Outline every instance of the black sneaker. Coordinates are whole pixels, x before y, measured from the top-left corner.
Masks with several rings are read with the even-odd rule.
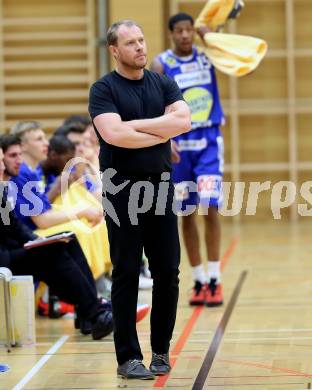
[[[74,318],[74,328],[76,329],[80,329],[80,316],[78,311],[79,311],[77,304],[75,307]]]
[[[152,358],[150,366],[150,371],[154,374],[159,376],[168,374],[170,372],[171,368],[169,360],[169,355],[168,353],[164,354],[157,354],[153,352],[152,354]]]
[[[192,294],[189,300],[189,304],[192,306],[197,305],[203,305],[205,304],[206,294],[206,285],[199,282],[200,281],[195,281],[195,284],[192,290]]]
[[[223,296],[221,283],[217,283],[217,280],[214,278],[212,278],[207,286],[206,299],[206,303],[205,301],[206,306],[211,307],[219,306],[223,304]]]
[[[127,379],[137,379],[148,380],[155,379],[155,377],[153,373],[145,367],[141,360],[137,359],[132,359],[127,361],[121,365],[118,366],[117,371],[117,375],[122,378]]]
[[[75,329],[79,329],[82,335],[87,335],[91,334],[92,330],[92,325],[91,321],[80,316],[78,307],[76,305],[75,309],[74,318],[74,325]]]
[[[88,320],[81,318],[80,321],[80,330],[81,334],[86,335],[88,335],[92,333],[92,324],[90,320]]]
[[[97,317],[96,322],[92,325],[92,329],[91,333],[94,340],[98,340],[108,335],[109,334],[113,331],[113,320],[112,313],[108,311],[105,311],[105,312],[101,314]]]

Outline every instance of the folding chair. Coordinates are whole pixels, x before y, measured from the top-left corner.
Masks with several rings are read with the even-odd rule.
[[[4,304],[5,324],[7,344],[8,352],[10,352],[11,347],[15,347],[14,323],[12,307],[11,288],[12,274],[9,269],[4,267],[0,267],[0,282],[2,281],[4,296]]]

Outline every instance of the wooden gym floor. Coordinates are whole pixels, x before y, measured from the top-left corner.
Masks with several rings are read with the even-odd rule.
[[[181,290],[177,320],[171,349],[172,371],[169,376],[152,381],[128,381],[117,378],[112,335],[99,342],[92,341],[89,336],[82,336],[73,330],[72,320],[57,320],[37,319],[37,347],[15,349],[8,355],[4,348],[0,348],[0,362],[10,365],[10,371],[0,374],[0,390],[71,389],[98,390],[123,388],[132,389],[169,388],[174,389],[223,389],[300,390],[312,388],[312,266],[311,260],[312,244],[310,223],[306,220],[296,225],[278,222],[236,225],[223,224],[223,280],[225,303],[221,308],[192,308],[187,305],[187,295],[192,283],[187,261],[183,255],[181,278]],[[149,331],[149,321],[147,317],[137,326],[146,364],[150,361]],[[140,292],[140,301],[145,302],[150,301],[150,292]]]

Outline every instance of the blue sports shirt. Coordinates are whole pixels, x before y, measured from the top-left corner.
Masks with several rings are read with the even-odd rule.
[[[176,81],[183,95],[184,99],[188,104],[191,110],[192,130],[200,128],[207,128],[213,126],[219,126],[224,124],[224,115],[220,101],[217,83],[214,68],[207,57],[203,52],[199,52],[197,48],[193,45],[193,52],[189,59],[184,59],[176,56],[170,49],[160,54],[157,58],[161,63],[165,74]]]
[[[11,178],[10,182],[9,191],[11,198],[16,200],[15,211],[17,217],[23,221],[27,226],[33,230],[37,228],[30,217],[40,215],[52,208],[51,205],[45,193],[45,186],[37,170],[35,169],[31,169],[28,165],[23,162],[20,168],[19,175]]]

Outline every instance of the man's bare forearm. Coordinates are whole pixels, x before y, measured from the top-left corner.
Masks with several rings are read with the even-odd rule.
[[[169,139],[160,136],[137,131],[132,127],[127,124],[127,122],[121,122],[120,117],[115,114],[112,114],[108,116],[100,115],[94,119],[95,125],[99,133],[103,140],[109,144],[120,147],[132,149],[136,149],[140,148],[149,147],[163,143]]]
[[[172,112],[174,113],[169,113],[156,118],[149,119],[135,120],[129,121],[124,123],[132,127],[137,132],[150,134],[167,138],[171,138],[183,133],[189,131],[191,126],[189,116],[183,113]]]
[[[106,142],[115,146],[132,149],[142,148],[146,147],[150,147],[165,142],[169,139],[163,137],[159,135],[155,135],[137,131],[132,128],[132,127],[125,124],[121,124],[118,131],[112,132]]]

